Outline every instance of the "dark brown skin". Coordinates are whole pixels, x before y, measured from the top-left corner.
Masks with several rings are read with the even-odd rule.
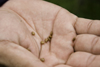
[[[53,4],[40,0],[10,0],[4,5],[0,8],[0,63],[3,64],[4,64],[10,67],[100,67],[100,43],[100,39],[98,35],[100,35],[100,21],[98,20],[91,20],[82,18],[78,18],[78,17],[69,12],[65,9]],[[43,41],[50,35],[51,31],[53,31],[53,34],[51,42],[48,42],[41,46],[40,42]],[[41,62],[40,59],[41,58],[45,58],[45,62]],[[31,34],[32,31],[36,33],[35,34],[33,37]],[[75,41],[72,40],[75,38]],[[75,49],[75,53],[74,51]]]

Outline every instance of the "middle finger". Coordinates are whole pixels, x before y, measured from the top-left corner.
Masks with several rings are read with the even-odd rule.
[[[100,37],[96,36],[97,35],[87,34],[81,34],[83,35],[79,35],[76,37],[75,44],[75,51],[82,51],[89,52],[95,54],[100,54]]]

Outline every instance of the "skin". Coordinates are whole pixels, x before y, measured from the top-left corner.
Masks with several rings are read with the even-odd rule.
[[[99,47],[100,41],[98,40],[100,40],[99,36],[100,34],[99,29],[100,31],[100,21],[98,20],[93,20],[81,18],[79,18],[71,13],[65,9],[56,5],[40,0],[10,0],[0,8],[0,63],[4,64],[10,67],[100,67],[100,63],[99,65],[100,59],[100,45]],[[50,34],[52,30],[53,32],[53,34],[51,42],[48,42],[41,46],[39,42],[44,41]],[[45,58],[45,62],[42,63],[39,59],[41,58]],[[35,36],[32,36],[31,33],[32,31],[35,32]],[[73,43],[73,39],[75,38],[75,40]]]

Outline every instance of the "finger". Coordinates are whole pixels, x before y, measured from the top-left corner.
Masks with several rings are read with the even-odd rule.
[[[99,64],[100,60],[100,55],[96,55],[98,56],[94,55],[90,54],[91,53],[81,52],[75,52],[77,53],[73,53],[69,58],[67,62],[67,66],[68,65],[76,67],[99,67],[100,66],[100,62]]]
[[[91,34],[100,35],[100,30],[99,32],[100,28],[100,21],[98,20],[91,20],[82,18],[78,18],[76,23],[75,24],[75,28],[77,33],[80,34],[88,34],[86,33]]]
[[[45,65],[35,56],[22,47],[17,45],[17,44],[9,42],[10,41],[3,41],[1,42],[0,43],[0,63],[3,64],[4,64],[10,67],[48,67]]]
[[[54,23],[53,36],[51,43],[51,52],[53,52],[57,57],[58,59],[59,57],[59,61],[57,62],[62,63],[66,63],[64,62],[68,59],[69,55],[73,52],[73,40],[72,42],[73,39],[76,35],[74,30],[73,25],[76,20],[77,17],[73,15],[64,9],[61,9],[58,14]]]
[[[81,34],[83,35],[79,35],[76,37],[75,44],[75,51],[84,51],[89,52],[95,54],[100,54],[100,37],[93,35],[85,34]]]

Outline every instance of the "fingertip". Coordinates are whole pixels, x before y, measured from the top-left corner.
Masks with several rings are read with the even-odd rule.
[[[78,18],[75,24],[76,33],[81,34],[91,34],[100,35],[100,30],[99,32],[100,28],[100,20],[94,20],[82,18]]]

